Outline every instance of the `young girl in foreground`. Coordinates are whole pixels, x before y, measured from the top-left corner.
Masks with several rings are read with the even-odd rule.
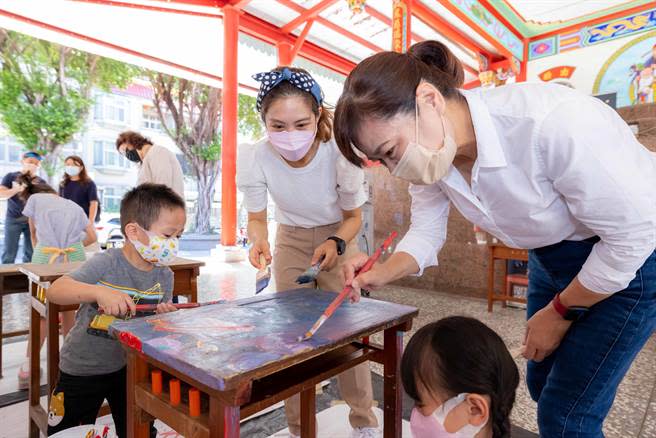
[[[519,379],[517,366],[500,337],[492,330],[480,321],[466,317],[448,317],[423,327],[411,338],[402,358],[401,372],[404,389],[416,403],[411,416],[411,429],[414,438],[436,438],[447,437],[470,438],[510,438],[510,416]]]

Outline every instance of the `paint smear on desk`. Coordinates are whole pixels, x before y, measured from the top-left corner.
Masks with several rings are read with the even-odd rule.
[[[414,312],[414,308],[380,301],[363,299],[359,304],[343,304],[313,338],[300,344],[297,340],[299,334],[305,333],[332,300],[336,294],[309,289],[260,296],[256,299],[250,299],[189,309],[127,321],[119,321],[111,326],[114,332],[128,332],[140,338],[144,353],[180,371],[213,388],[222,389],[226,380],[272,363],[333,343],[398,316]]]

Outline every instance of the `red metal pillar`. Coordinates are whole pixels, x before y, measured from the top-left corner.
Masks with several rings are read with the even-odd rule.
[[[236,245],[236,221],[237,217],[236,194],[236,159],[238,112],[238,81],[237,72],[238,50],[239,12],[234,6],[226,5],[223,9],[224,43],[222,107],[222,141],[221,164],[222,175],[221,236],[221,243],[225,246]]]
[[[293,47],[292,43],[288,41],[278,41],[276,44],[277,52],[277,56],[278,66],[287,66],[291,65],[292,61],[292,57]]]
[[[401,53],[405,53],[412,44],[411,22],[412,18],[412,0],[394,0],[393,7],[392,28],[393,26],[392,41],[392,50]]]

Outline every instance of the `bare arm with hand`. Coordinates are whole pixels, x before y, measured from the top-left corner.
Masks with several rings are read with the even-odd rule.
[[[119,316],[136,313],[136,307],[131,297],[124,293],[103,286],[95,285],[77,281],[70,277],[65,275],[55,281],[46,293],[48,300],[60,305],[70,305],[86,303],[97,303],[99,307],[107,314]]]
[[[341,238],[347,243],[354,239],[361,227],[362,223],[362,216],[360,207],[352,210],[342,210],[343,222],[335,234],[335,236]],[[320,268],[322,270],[330,270],[337,265],[338,260],[337,245],[335,241],[331,240],[327,240],[315,249],[310,265],[315,265],[323,257]]]
[[[271,264],[272,258],[270,250],[270,245],[268,241],[267,216],[267,209],[254,213],[248,213],[248,235],[252,243],[252,246],[249,253],[249,261],[256,269],[262,269],[266,266],[261,266],[260,261],[260,256],[263,255],[267,265]]]
[[[419,270],[419,266],[413,257],[404,252],[396,252],[383,263],[377,263],[367,272],[357,275],[356,273],[367,261],[369,257],[364,253],[360,253],[347,260],[342,267],[342,277],[345,285],[353,288],[350,298],[351,302],[357,302],[360,298],[361,289],[375,290],[389,283],[409,275],[416,274]]]

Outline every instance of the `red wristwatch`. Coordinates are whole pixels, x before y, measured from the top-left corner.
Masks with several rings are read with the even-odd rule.
[[[578,321],[586,315],[590,308],[578,306],[568,307],[564,306],[560,300],[560,293],[554,297],[551,303],[558,314],[560,314],[565,320],[572,321]]]

